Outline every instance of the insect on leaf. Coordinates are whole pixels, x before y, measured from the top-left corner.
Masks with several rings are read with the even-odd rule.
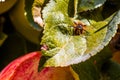
[[[47,46],[45,50],[42,50],[44,56],[48,56],[51,58],[48,58],[44,65],[45,66],[68,66],[73,64],[77,64],[88,59],[92,56],[96,54],[106,46],[114,35],[117,29],[117,25],[119,22],[119,12],[114,16],[110,17],[107,19],[100,21],[98,21],[92,20],[94,16],[93,16],[88,19],[84,18],[80,19],[79,20],[86,24],[86,28],[83,33],[82,33],[79,35],[74,35],[74,28],[70,26],[73,26],[75,20],[71,19],[68,14],[68,6],[69,0],[50,0],[50,2],[44,8],[42,12],[44,21],[45,23],[42,40],[40,44],[42,45],[46,45]],[[97,32],[95,32],[101,28],[102,28],[103,26],[104,28]],[[64,7],[61,6],[64,5]]]
[[[74,61],[74,60],[79,58],[81,54],[82,55],[86,49],[86,40],[84,36],[71,36],[73,33],[73,27],[70,27],[73,23],[69,17],[68,18],[67,10],[68,12],[67,8],[68,4],[67,4],[69,0],[64,1],[64,0],[62,1],[56,0],[56,2],[52,0],[51,0],[49,4],[46,5],[48,6],[44,8],[43,13],[43,17],[45,21],[46,25],[45,23],[44,32],[44,36],[43,36],[41,44],[46,44],[49,48],[49,50],[45,51],[45,53],[43,54],[50,56],[54,56],[48,60],[45,64],[45,66],[64,66],[72,64],[75,64],[73,63],[77,61]],[[64,5],[64,8],[62,8],[62,5]]]

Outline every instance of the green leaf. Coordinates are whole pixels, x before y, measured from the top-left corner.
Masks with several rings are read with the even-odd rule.
[[[100,49],[103,49],[103,45],[102,47],[101,44],[103,41],[106,35],[107,29],[107,27],[103,29],[96,33],[95,32],[95,31],[104,26],[107,26],[105,25],[109,22],[105,21],[96,22],[94,21],[90,21],[91,25],[89,27],[87,31],[89,32],[89,35],[86,35],[87,45],[87,49],[85,53],[86,54],[90,53],[89,54],[90,56],[96,54],[99,50],[100,52]],[[99,46],[99,47],[98,48],[98,46]],[[91,54],[92,55],[90,55],[90,54]]]
[[[118,10],[112,19],[107,26],[107,31],[106,36],[102,44],[107,45],[111,39],[115,34],[116,33],[118,28],[118,24],[120,24],[120,9],[119,12]]]
[[[58,49],[55,51],[57,53],[54,53],[54,56],[48,60],[45,64],[45,66],[69,66],[67,65],[78,63],[82,57],[82,56],[86,49],[86,40],[82,37],[72,37],[68,38],[67,44],[66,42],[63,46],[62,44],[62,47],[57,46]],[[50,51],[49,55],[51,53],[52,55],[52,53],[50,50],[49,53]],[[55,47],[53,50],[56,49]],[[63,38],[62,40],[64,40]]]
[[[45,66],[68,66],[70,65],[79,63],[88,59],[92,56],[96,54],[106,46],[109,42],[116,32],[117,28],[117,24],[119,24],[119,15],[120,17],[119,11],[113,18],[113,15],[110,17],[106,19],[101,21],[97,21],[93,20],[94,15],[88,19],[87,19],[83,17],[79,20],[86,24],[86,32],[80,35],[73,35],[73,24],[74,20],[69,17],[68,12],[68,6],[69,0],[50,0],[50,2],[44,8],[42,12],[43,13],[43,17],[45,24],[44,29],[44,33],[43,31],[44,36],[42,38],[41,45],[45,45],[49,48],[47,50],[43,50],[43,54],[50,57],[46,62],[44,65]],[[61,6],[64,5],[64,8]]]
[[[67,13],[68,9],[68,4],[69,0],[50,0],[48,4],[47,3],[46,8],[45,6],[42,12],[43,16],[43,18],[45,22],[46,23],[48,24],[48,22],[51,26],[51,24],[55,24],[64,23],[62,22],[66,23],[70,22],[71,23],[69,18],[68,15],[68,11]],[[63,6],[64,4],[64,8]]]
[[[76,58],[76,61],[79,57],[80,54],[81,56],[86,49],[86,41],[84,36],[70,36],[73,34],[72,30],[73,32],[73,27],[69,27],[72,25],[72,22],[70,18],[68,17],[67,12],[68,1],[62,1],[56,0],[56,2],[52,0],[51,0],[49,4],[46,5],[48,6],[44,8],[43,13],[43,17],[45,21],[46,25],[45,23],[44,35],[42,39],[41,44],[46,44],[49,48],[49,50],[45,51],[44,55],[50,56],[54,56],[48,60],[45,64],[45,66],[65,66],[70,64],[74,64],[72,63],[77,62],[73,60]],[[63,7],[60,5],[65,5],[65,7],[64,8],[60,8]],[[74,55],[75,54],[77,55]]]
[[[78,0],[78,7],[77,11],[78,13],[81,12],[85,11],[92,10],[101,6],[107,1],[105,0]]]
[[[105,20],[106,18],[103,17],[103,12],[102,14],[103,9],[104,8],[101,7],[97,8],[93,10],[89,10],[85,12],[83,12],[76,14],[78,17],[76,17],[80,19],[83,18],[90,20],[95,20],[96,22]],[[110,16],[111,16],[111,15],[110,14]]]
[[[106,21],[106,22],[102,22],[101,24],[101,22],[97,22],[96,26],[94,27],[100,28],[104,28],[99,30],[98,28],[99,31],[94,33],[89,36],[87,36],[86,40],[87,38],[87,49],[85,53],[86,54],[90,53],[88,54],[91,56],[92,54],[92,56],[96,54],[98,52],[104,48],[104,46],[106,46],[115,34],[117,30],[118,26],[118,25],[120,22],[120,11],[118,11],[113,17],[110,22],[109,19],[104,20]],[[107,24],[105,23],[108,21],[110,23]]]

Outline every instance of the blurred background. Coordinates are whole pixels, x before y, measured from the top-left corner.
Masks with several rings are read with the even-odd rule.
[[[25,13],[24,8],[24,0],[8,0],[2,1],[0,0],[0,70],[1,70],[9,63],[16,58],[29,52],[40,50],[39,45],[39,39],[40,31],[38,31],[32,28],[28,21],[27,20],[24,14]]]

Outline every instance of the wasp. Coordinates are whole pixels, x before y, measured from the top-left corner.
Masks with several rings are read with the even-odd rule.
[[[81,22],[83,21],[78,20],[74,20],[74,24],[73,25],[74,29],[73,33],[74,35],[78,35],[82,34],[86,31],[86,27],[85,23]]]

